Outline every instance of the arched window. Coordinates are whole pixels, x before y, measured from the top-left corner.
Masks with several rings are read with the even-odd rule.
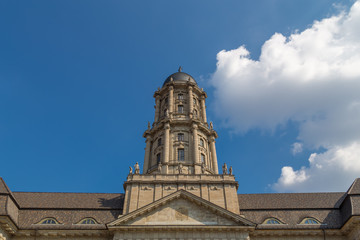
[[[54,218],[46,218],[42,220],[37,224],[59,224],[57,220]]]
[[[269,218],[265,219],[265,220],[263,224],[282,224],[278,219],[274,218]]]
[[[158,164],[159,164],[161,160],[161,155],[159,152],[156,156],[157,165]]]
[[[178,141],[184,141],[184,134],[183,133],[180,133],[177,135]]]
[[[204,147],[204,141],[201,137],[200,140],[200,146]]]
[[[196,102],[196,98],[193,98],[193,104],[196,105],[197,101]]]
[[[184,161],[185,160],[184,149],[182,148],[180,149],[178,149],[178,161]]]
[[[92,218],[84,218],[86,219],[82,219],[78,224],[97,224],[95,220]]]
[[[314,218],[304,218],[301,222],[300,224],[320,224],[320,222]]]

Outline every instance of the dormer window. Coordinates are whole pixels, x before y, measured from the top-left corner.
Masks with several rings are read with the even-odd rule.
[[[302,220],[300,224],[319,224],[321,223],[317,220],[313,218],[306,218]]]
[[[59,224],[57,220],[54,218],[47,218],[42,220],[37,224]]]
[[[77,224],[97,224],[95,220],[91,218],[86,218],[82,220]]]
[[[263,224],[282,224],[278,219],[274,218],[269,218],[265,220]]]
[[[178,94],[178,100],[183,100],[184,99],[184,95],[182,94]]]
[[[184,134],[183,133],[180,133],[177,135],[178,141],[184,141]]]

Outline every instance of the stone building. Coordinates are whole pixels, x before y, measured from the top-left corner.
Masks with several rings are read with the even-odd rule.
[[[222,165],[220,174],[217,159],[215,141],[217,134],[211,123],[207,122],[205,102],[207,96],[204,90],[198,86],[194,78],[180,70],[169,76],[161,87],[154,94],[156,105],[154,123],[149,125],[143,136],[146,140],[145,154],[142,172],[137,162],[130,170],[124,185],[124,193],[117,194],[12,192],[0,177],[0,240],[86,239],[107,240],[113,239],[118,240],[133,239],[141,240],[182,239],[227,239],[231,240],[240,239],[302,239],[353,240],[360,239],[360,179],[356,179],[347,192],[331,193],[319,193],[237,194],[238,185],[231,170]]]

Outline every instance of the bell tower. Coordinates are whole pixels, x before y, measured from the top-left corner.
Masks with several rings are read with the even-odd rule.
[[[180,67],[178,71],[170,75],[164,82],[161,88],[157,89],[154,94],[155,102],[155,116],[153,124],[148,123],[147,129],[143,135],[146,143],[143,170],[141,174],[138,162],[134,166],[135,172],[131,166],[128,177],[124,184],[125,194],[123,214],[129,213],[178,191],[183,190],[237,214],[240,213],[237,194],[238,185],[231,170],[227,173],[227,167],[223,166],[223,173],[219,174],[215,143],[215,140],[218,136],[211,123],[207,121],[205,100],[207,96],[206,92],[202,89],[191,75],[184,73]]]
[[[186,73],[184,73],[180,67],[178,71],[167,78],[162,87],[154,92],[155,104],[155,118],[151,128],[150,123],[143,136],[146,138],[146,148],[143,169],[143,173],[152,174],[218,174],[218,168],[215,144],[217,133],[212,127],[212,123],[208,124],[206,114],[205,100],[207,95],[204,90],[199,88],[193,77]]]

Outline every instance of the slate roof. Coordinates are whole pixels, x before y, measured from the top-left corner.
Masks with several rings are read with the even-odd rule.
[[[57,193],[35,192],[12,192],[15,198],[22,209],[28,208],[33,209],[122,209],[123,205],[124,198],[124,194],[118,193]]]
[[[346,192],[330,192],[328,193],[283,193],[261,194],[238,194],[239,206],[241,210],[264,209],[264,210],[269,209],[326,209],[339,208],[346,195]]]

